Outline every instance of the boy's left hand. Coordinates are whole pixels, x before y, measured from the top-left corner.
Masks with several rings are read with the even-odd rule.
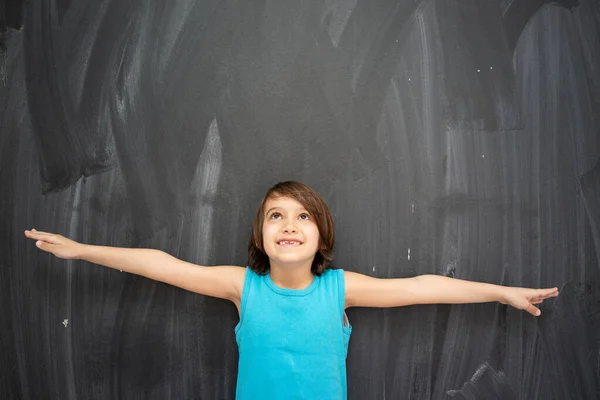
[[[558,288],[542,289],[535,289],[515,287],[504,287],[500,302],[504,304],[508,304],[518,309],[524,310],[535,316],[541,316],[541,311],[533,305],[542,303],[545,299],[558,296]]]

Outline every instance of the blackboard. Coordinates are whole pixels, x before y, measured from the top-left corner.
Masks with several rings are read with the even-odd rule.
[[[140,277],[78,261],[62,261],[37,250],[21,233],[31,227],[59,233],[83,242],[113,246],[157,248],[194,263],[244,265],[253,214],[266,189],[278,181],[292,179],[308,183],[323,195],[333,212],[337,230],[335,266],[377,277],[405,277],[430,273],[505,285],[561,288],[561,295],[544,303],[540,319],[500,304],[415,306],[391,309],[348,309],[353,329],[348,358],[348,391],[350,399],[600,399],[600,5],[598,1],[497,0],[197,1],[46,0],[4,6],[0,42],[0,321],[0,392],[5,399],[232,399],[235,390],[237,356],[233,328],[237,322],[236,307],[225,301],[204,297]]]

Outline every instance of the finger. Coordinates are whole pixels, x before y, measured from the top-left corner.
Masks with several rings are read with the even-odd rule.
[[[558,288],[554,287],[555,288],[543,289],[541,295],[548,297],[550,297],[558,295]]]
[[[29,238],[36,238],[41,237],[44,235],[40,235],[36,232],[30,231],[25,231],[25,236]]]
[[[27,231],[25,233],[26,237],[33,239],[43,238],[48,236],[41,235],[35,232]]]
[[[34,229],[33,229],[30,231],[26,230],[25,232],[27,233],[28,232],[37,234],[42,235],[53,235],[53,233],[46,232],[40,231],[38,231]]]
[[[58,244],[59,240],[56,234],[48,234],[44,235],[31,232],[27,233],[29,234],[26,234],[29,238],[38,240],[42,240],[49,243]]]
[[[545,299],[551,297],[556,297],[558,294],[558,290],[557,288],[553,288],[551,289],[536,289],[531,292],[529,296],[526,296],[529,298],[534,300]]]
[[[544,296],[539,296],[540,299],[545,299],[553,297],[555,297],[559,294],[557,293],[551,293],[553,294],[542,295]]]
[[[56,236],[56,233],[47,232],[37,231],[35,229],[29,230],[31,231],[26,230],[25,233],[30,235],[45,236]]]
[[[533,298],[540,299],[545,299],[558,296],[558,291],[553,291],[551,292],[546,292],[538,295]]]

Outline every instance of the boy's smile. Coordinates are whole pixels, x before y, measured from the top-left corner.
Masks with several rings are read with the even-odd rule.
[[[292,239],[284,239],[277,241],[277,244],[281,246],[287,247],[291,247],[303,244],[301,241],[299,241]]]
[[[310,268],[315,255],[318,249],[320,236],[317,225],[310,214],[301,203],[294,199],[287,197],[275,197],[267,200],[265,204],[265,219],[263,225],[263,247],[271,262],[281,266],[302,266],[306,265]]]

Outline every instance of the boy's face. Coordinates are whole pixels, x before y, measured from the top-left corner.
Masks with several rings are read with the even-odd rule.
[[[262,231],[264,252],[269,256],[271,264],[275,263],[280,266],[303,266],[308,264],[309,269],[319,246],[319,231],[313,216],[306,210],[302,204],[293,198],[285,197],[274,197],[266,201],[264,210],[265,214]]]

